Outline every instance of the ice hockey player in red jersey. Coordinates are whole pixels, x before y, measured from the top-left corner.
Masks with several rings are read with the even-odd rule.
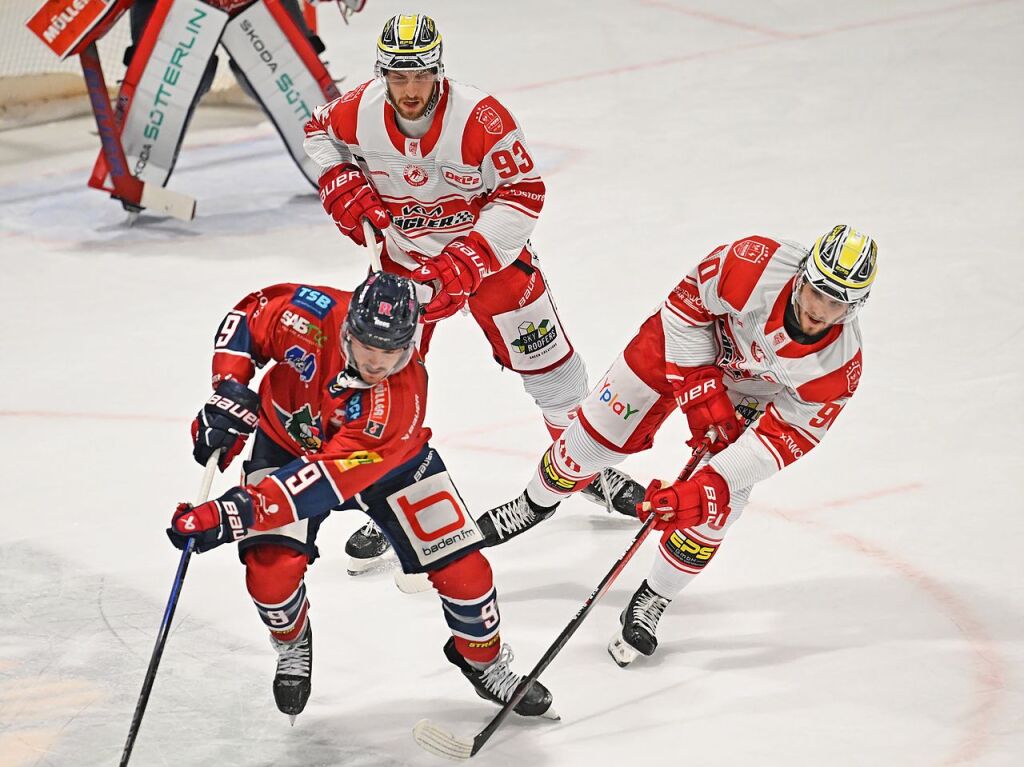
[[[366,218],[382,233],[384,269],[433,286],[434,296],[426,306],[425,321],[432,324],[466,308],[484,333],[499,364],[518,373],[540,409],[552,437],[563,431],[588,388],[586,369],[562,325],[530,238],[544,202],[546,189],[519,123],[495,97],[445,76],[441,34],[430,16],[399,15],[387,20],[377,44],[376,77],[315,111],[306,128],[305,150],[324,170],[320,180],[321,201],[341,232],[362,246],[361,219]],[[630,516],[644,489],[611,468],[584,492],[593,500]],[[352,554],[374,554],[371,528],[349,541]],[[428,343],[432,327],[427,326],[424,343]]]
[[[429,446],[430,430],[423,425],[428,379],[414,340],[421,309],[411,280],[376,271],[352,293],[327,287],[278,284],[252,293],[225,316],[214,338],[213,394],[193,423],[194,456],[203,465],[218,448],[222,470],[237,455],[247,436],[254,433],[252,455],[243,464],[242,483],[215,500],[196,506],[181,504],[174,513],[167,535],[181,549],[192,536],[199,553],[235,540],[246,571],[246,585],[279,655],[273,690],[279,710],[293,717],[304,709],[311,690],[312,640],[304,573],[317,556],[317,529],[332,510],[358,510],[375,520],[390,541],[405,572],[426,574],[439,594],[452,635],[443,649],[448,660],[459,668],[481,696],[503,704],[515,690],[521,678],[510,670],[511,649],[500,641],[498,605],[490,565],[480,551],[482,538],[437,452]],[[550,692],[535,682],[515,712],[552,717]],[[248,386],[257,368],[270,364],[256,394]]]
[[[648,319],[581,406],[578,418],[545,452],[523,495],[486,513],[478,522],[490,545],[507,541],[550,515],[561,500],[589,482],[594,473],[652,445],[655,433],[678,406],[686,416],[692,435],[688,445],[698,447],[710,429],[715,436],[706,459],[688,481],[651,482],[638,510],[641,519],[657,513],[656,528],[663,531],[658,557],[620,617],[622,628],[608,648],[614,659],[623,666],[656,650],[656,624],[668,604],[714,558],[726,532],[745,508],[753,486],[807,454],[818,444],[857,389],[862,370],[861,338],[856,315],[867,298],[876,274],[877,246],[871,238],[846,226],[835,226],[808,249],[794,243],[754,235],[717,248],[673,289],[658,311]],[[530,513],[535,506],[551,507],[542,517]]]

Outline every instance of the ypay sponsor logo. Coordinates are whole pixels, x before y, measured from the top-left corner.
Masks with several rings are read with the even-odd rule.
[[[599,401],[608,406],[612,412],[626,420],[638,412],[638,408],[633,407],[631,404],[621,399],[619,393],[612,390],[611,384],[606,378],[599,391]]]

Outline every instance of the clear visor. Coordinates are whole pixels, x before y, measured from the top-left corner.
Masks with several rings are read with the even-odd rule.
[[[371,377],[386,378],[404,368],[410,360],[415,347],[412,339],[407,345],[393,350],[385,350],[363,344],[357,340],[355,344],[363,347],[359,352],[353,349],[353,339],[350,332],[346,326],[342,338],[342,346],[348,365],[359,373],[361,377],[365,380],[368,369],[373,371]],[[389,367],[385,362],[392,363]]]
[[[400,68],[390,69],[382,68],[381,72],[384,79],[390,86],[403,86],[409,84],[436,83],[441,79],[437,67],[431,67],[429,68]]]
[[[842,324],[849,322],[857,315],[866,298],[850,303],[841,301],[823,291],[807,280],[805,274],[801,271],[797,278],[793,288],[792,301],[794,308],[816,321],[827,325]]]

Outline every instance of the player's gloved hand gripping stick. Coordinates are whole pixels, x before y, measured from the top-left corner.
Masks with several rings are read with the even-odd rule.
[[[522,679],[516,691],[487,725],[471,740],[463,739],[443,729],[428,719],[421,720],[414,726],[414,738],[421,747],[434,754],[458,761],[467,760],[478,753],[483,746],[517,705],[531,685],[550,664],[583,622],[600,599],[607,591],[650,533],[658,518],[656,514],[650,514],[628,547],[593,591],[573,618],[544,654],[530,673]],[[710,448],[712,439],[710,433],[697,447],[678,477],[680,481],[688,479]]]
[[[127,767],[144,713],[166,641],[190,558],[194,550],[195,538],[190,538],[182,551],[170,594],[140,694],[136,706],[120,762],[120,767]],[[206,463],[200,489],[197,495],[196,505],[202,504],[208,499],[221,451],[218,449],[213,451]]]

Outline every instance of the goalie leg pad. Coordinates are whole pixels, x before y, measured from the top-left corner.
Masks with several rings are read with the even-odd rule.
[[[212,75],[210,64],[229,15],[198,0],[161,0],[154,11],[134,52],[119,97],[119,108],[127,107],[121,134],[121,141],[132,173],[143,181],[165,185],[175,164],[187,124],[205,82],[207,89]]]
[[[316,106],[331,101],[340,95],[331,77],[317,55],[307,35],[279,0],[265,0],[250,6],[227,24],[221,41],[237,68],[236,73],[263,109],[281,136],[292,158],[312,185],[316,187],[321,169],[303,150],[304,127]]]

